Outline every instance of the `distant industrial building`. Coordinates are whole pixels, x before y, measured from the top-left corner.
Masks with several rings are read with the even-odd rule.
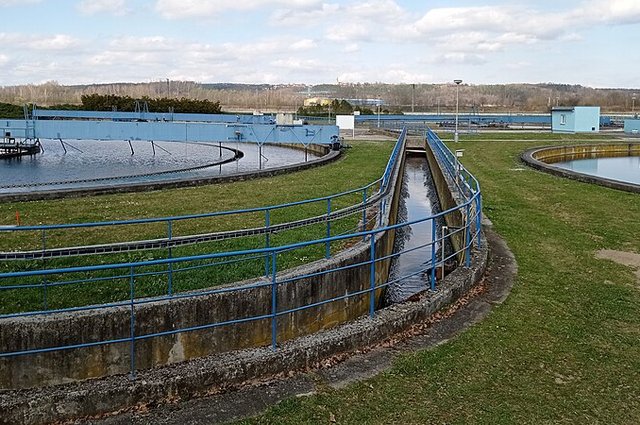
[[[640,118],[636,117],[636,118],[624,120],[624,132],[628,134],[639,135],[640,135]]]
[[[378,98],[353,98],[351,99],[344,99],[348,102],[353,105],[358,106],[384,106],[386,102],[382,99]]]
[[[595,133],[599,132],[600,126],[600,107],[590,106],[575,106],[571,107],[554,107],[552,110],[552,131],[555,133]]]

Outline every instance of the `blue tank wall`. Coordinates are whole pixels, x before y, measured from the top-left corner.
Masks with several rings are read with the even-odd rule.
[[[232,141],[260,143],[293,143],[308,144],[313,143],[330,144],[339,136],[338,126],[307,125],[303,126],[281,126],[273,124],[256,124],[148,121],[144,122],[117,121],[67,120],[0,120],[0,128],[4,134],[10,132],[12,137],[25,138],[97,140],[140,140],[193,142]]]

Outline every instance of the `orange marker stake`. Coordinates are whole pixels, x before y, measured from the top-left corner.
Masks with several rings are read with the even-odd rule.
[[[20,212],[18,211],[16,211],[16,218],[17,226],[20,226],[21,225]]]

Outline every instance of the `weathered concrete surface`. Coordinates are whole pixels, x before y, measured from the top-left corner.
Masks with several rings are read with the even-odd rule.
[[[640,193],[640,185],[590,175],[570,170],[563,169],[550,165],[554,163],[579,159],[636,156],[640,156],[640,142],[626,142],[624,143],[609,143],[592,145],[590,144],[570,146],[563,146],[534,148],[526,151],[520,156],[523,162],[533,168],[550,174],[592,184],[596,184],[614,189],[636,193]]]
[[[455,208],[463,202],[450,188],[454,183],[447,176],[440,166],[438,161],[426,142],[424,146],[427,159],[442,211],[444,211]],[[466,244],[466,232],[459,231],[448,237],[453,247],[454,251],[459,253],[457,257],[459,265],[464,261],[465,255],[463,248]],[[457,209],[443,216],[446,222],[450,233],[457,229],[463,228],[465,224],[465,218],[462,210]]]
[[[501,304],[511,291],[517,271],[515,259],[502,239],[491,228],[484,227],[490,249],[487,271],[475,290],[442,312],[438,319],[429,319],[423,322],[414,324],[407,330],[371,347],[366,348],[342,361],[328,359],[317,369],[290,377],[272,380],[259,384],[198,399],[183,400],[153,407],[134,410],[114,416],[79,422],[97,425],[153,424],[172,425],[182,425],[186,423],[194,425],[216,424],[252,416],[260,413],[270,406],[287,398],[311,395],[327,387],[341,388],[351,383],[372,377],[390,367],[396,358],[403,353],[432,348],[444,343],[485,318],[495,306]]]
[[[428,319],[436,312],[464,297],[472,286],[482,278],[485,270],[488,250],[485,246],[474,253],[471,267],[457,269],[449,275],[436,293],[426,293],[416,301],[392,306],[379,311],[373,318],[365,317],[316,334],[304,336],[284,343],[275,351],[268,348],[249,349],[200,358],[166,367],[161,367],[139,371],[136,381],[129,381],[128,377],[121,375],[42,388],[0,392],[0,417],[5,423],[18,424],[36,424],[85,416],[92,416],[131,407],[191,398],[219,392],[253,381],[316,367],[327,359],[344,357],[365,347],[373,345]]]
[[[328,147],[315,145],[311,149],[315,152],[324,152],[322,158],[316,158],[306,162],[285,166],[269,168],[261,170],[249,171],[226,175],[206,177],[201,178],[169,180],[158,182],[135,183],[113,186],[107,186],[82,189],[62,189],[54,191],[34,191],[26,193],[0,194],[0,202],[17,202],[58,199],[72,197],[81,197],[120,193],[142,192],[165,189],[187,187],[234,182],[274,176],[299,171],[324,165],[337,159],[341,156],[341,151],[330,151]]]

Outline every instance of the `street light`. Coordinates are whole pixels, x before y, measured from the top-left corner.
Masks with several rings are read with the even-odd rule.
[[[377,127],[380,128],[381,121],[380,117],[381,111],[381,99],[382,98],[378,97],[377,104],[378,109],[377,112],[378,112]]]
[[[459,116],[458,118],[459,110],[459,86],[462,82],[462,80],[461,79],[457,79],[453,81],[456,85],[456,106],[455,125],[454,142],[459,142],[458,124]]]
[[[636,96],[635,93],[632,97],[632,113],[636,112],[635,111],[635,104]]]

